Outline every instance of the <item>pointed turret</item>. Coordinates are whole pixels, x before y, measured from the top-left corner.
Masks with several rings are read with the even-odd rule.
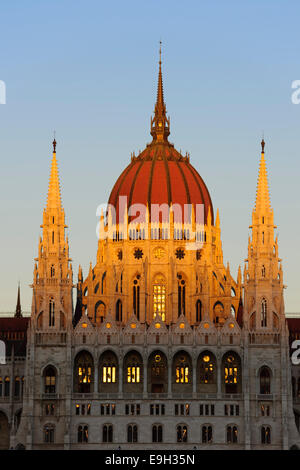
[[[163,87],[162,71],[161,66],[162,63],[161,58],[161,41],[160,44],[160,52],[158,81],[157,92],[157,100],[155,105],[154,116],[151,120],[151,134],[153,138],[153,142],[167,142],[170,131],[170,121],[166,114],[166,106],[164,102]]]
[[[53,143],[53,153],[49,183],[48,191],[47,204],[43,212],[42,236],[39,240],[38,256],[34,270],[34,280],[33,284],[34,294],[34,304],[36,309],[32,309],[32,313],[40,316],[39,321],[39,325],[43,324],[43,328],[51,328],[64,329],[67,323],[71,322],[73,309],[72,298],[72,269],[71,260],[69,257],[69,249],[68,238],[66,234],[65,214],[62,206],[57,162],[56,157],[56,141],[54,138]],[[48,303],[43,315],[46,317],[42,322],[40,309],[41,309],[46,298]]]
[[[20,284],[19,282],[18,287],[17,302],[15,314],[15,318],[21,318],[22,316],[21,306],[20,295]]]
[[[255,207],[255,211],[264,213],[271,212],[271,208],[269,192],[268,183],[266,164],[265,158],[265,154],[264,150],[265,144],[264,140],[262,140],[261,145],[262,149],[261,153],[261,157],[259,169],[259,173],[257,187]]]
[[[56,141],[54,138],[53,143],[53,154],[52,158],[50,178],[49,183],[47,203],[47,209],[54,209],[61,208],[60,182],[59,181],[58,167],[56,157]]]
[[[257,186],[255,207],[252,213],[252,234],[248,241],[248,256],[245,267],[244,274],[244,289],[245,294],[244,303],[244,308],[247,312],[244,316],[244,321],[248,321],[252,329],[271,329],[274,322],[272,318],[280,313],[275,311],[274,298],[282,298],[282,286],[280,283],[280,261],[278,257],[278,250],[277,241],[273,234],[275,228],[273,210],[271,207],[265,157],[265,143],[262,139],[261,146],[261,156]]]

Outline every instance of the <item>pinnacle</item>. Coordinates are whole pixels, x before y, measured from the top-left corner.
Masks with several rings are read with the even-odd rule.
[[[262,151],[261,158],[259,168],[259,173],[258,178],[256,195],[255,210],[263,210],[268,212],[271,211],[270,196],[269,197],[268,179],[267,175],[266,162]]]
[[[61,209],[61,203],[60,186],[58,168],[56,157],[56,153],[54,151],[51,166],[51,170],[50,174],[48,194],[47,203],[47,209]]]

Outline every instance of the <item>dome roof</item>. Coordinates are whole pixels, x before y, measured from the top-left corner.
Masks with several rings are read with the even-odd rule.
[[[113,188],[108,201],[115,209],[118,223],[119,203],[119,197],[127,197],[127,207],[129,208],[134,204],[142,204],[151,208],[153,204],[168,204],[168,206],[179,204],[184,212],[185,204],[203,204],[205,221],[206,223],[209,210],[213,221],[213,207],[209,192],[202,178],[189,161],[189,156],[182,156],[167,139],[170,133],[170,121],[166,114],[166,108],[163,96],[163,85],[160,59],[159,65],[158,88],[154,116],[151,120],[151,134],[154,140],[136,157],[132,155],[131,162],[120,175]]]
[[[149,209],[152,204],[166,204],[170,205],[179,204],[184,211],[184,204],[204,204],[204,211],[205,221],[207,220],[208,210],[210,209],[213,223],[213,208],[209,192],[202,178],[189,161],[189,157],[185,157],[175,150],[171,144],[156,143],[150,145],[137,157],[133,157],[131,162],[120,175],[113,188],[109,198],[109,204],[114,206],[118,216],[119,204],[119,196],[127,196],[127,208],[135,204],[141,204],[148,205]]]

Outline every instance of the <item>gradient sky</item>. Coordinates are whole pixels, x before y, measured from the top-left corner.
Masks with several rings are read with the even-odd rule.
[[[300,266],[299,234],[300,230],[300,211],[299,182],[300,106],[291,103],[291,82],[300,78],[300,1],[253,0],[243,1],[201,1],[153,0],[147,1],[51,0],[3,0],[0,7],[0,79],[5,81],[7,89],[7,105],[0,105],[1,206],[0,281],[0,312],[15,310],[17,282],[21,282],[23,310],[30,310],[32,277],[48,183],[53,135],[55,128],[63,199],[69,228],[70,246],[76,281],[78,264],[82,264],[86,276],[90,260],[95,263],[97,244],[95,231],[97,206],[107,200],[113,184],[130,159],[130,153],[144,148],[149,140],[150,117],[155,103],[159,39],[163,40],[163,73],[166,104],[171,118],[171,140],[178,150],[191,152],[191,161],[207,184],[215,209],[220,209],[224,262],[229,261],[234,277],[247,255],[247,241],[255,197],[262,131],[266,141],[266,153],[272,204],[279,235],[279,248],[284,270],[286,311],[300,312],[299,272]]]

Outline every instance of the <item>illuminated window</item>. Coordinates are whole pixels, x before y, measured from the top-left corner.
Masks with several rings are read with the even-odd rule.
[[[91,355],[87,352],[82,352],[77,356],[75,364],[75,372],[74,376],[75,382],[75,391],[79,393],[91,393],[92,389],[94,369],[93,371],[93,360]]]
[[[55,413],[55,405],[53,403],[49,403],[45,405],[45,413],[48,417],[48,415],[52,415],[52,417]]]
[[[56,374],[55,370],[52,366],[48,366],[50,367],[47,367],[44,373],[44,377],[45,391],[46,394],[56,393]]]
[[[226,437],[227,443],[237,443],[238,441],[238,431],[237,426],[227,426]]]
[[[261,429],[261,443],[264,444],[271,444],[271,428],[268,426],[263,426]]]
[[[105,383],[115,383],[116,381],[116,367],[114,366],[106,365],[102,367],[102,382]]]
[[[177,442],[187,442],[188,434],[187,426],[183,425],[178,425],[177,428]]]
[[[199,376],[199,380],[200,384],[211,384],[215,382],[215,361],[211,354],[207,353],[203,353],[200,358]]]
[[[140,367],[138,366],[129,366],[131,367],[127,367],[127,383],[140,383]]]
[[[226,357],[225,359],[224,366],[224,381],[225,385],[226,393],[237,393],[238,383],[239,385],[240,366],[238,358],[234,355],[229,353]]]
[[[46,425],[44,428],[44,443],[54,443],[54,433],[55,429],[53,425]]]
[[[154,281],[153,288],[153,317],[155,318],[157,314],[161,317],[162,321],[166,321],[166,290],[165,279],[161,276],[157,276]]]
[[[83,426],[81,424],[78,428],[78,435],[77,439],[78,443],[88,443],[88,427],[87,425]]]

